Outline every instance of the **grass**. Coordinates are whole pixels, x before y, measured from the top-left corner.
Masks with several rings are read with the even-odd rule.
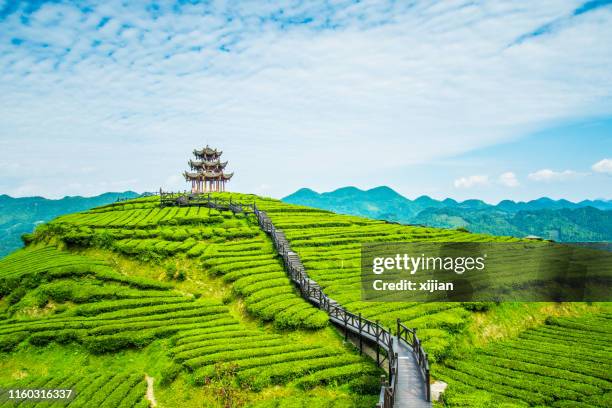
[[[586,316],[547,318],[546,325],[526,330],[513,339],[492,343],[482,348],[473,350],[468,357],[447,360],[444,365],[436,368],[436,376],[449,383],[449,389],[445,396],[445,402],[451,406],[484,406],[491,401],[503,401],[512,406],[526,406],[543,405],[556,407],[583,406],[607,407],[610,403],[612,394],[612,348],[609,343],[612,338],[611,320],[612,314],[605,312]]]
[[[146,373],[156,378],[156,397],[162,406],[215,406],[298,407],[348,407],[373,406],[379,388],[378,371],[371,362],[358,356],[327,323],[327,315],[303,301],[287,277],[268,237],[260,231],[253,217],[201,208],[158,208],[155,196],[112,204],[81,213],[63,216],[36,229],[31,247],[0,261],[0,346],[8,375],[0,378],[4,382],[16,377],[65,376],[70,364],[79,364],[96,372],[122,361],[131,363],[129,375]],[[448,406],[479,406],[541,404],[596,406],[606,398],[606,384],[596,381],[574,386],[559,381],[563,372],[578,379],[569,367],[550,367],[551,381],[529,376],[533,383],[566,391],[557,398],[530,388],[517,377],[533,375],[527,366],[511,367],[492,361],[486,350],[526,350],[519,345],[535,346],[534,338],[560,353],[568,353],[563,338],[536,331],[554,325],[565,331],[561,322],[577,323],[570,320],[546,320],[551,316],[569,319],[604,313],[606,305],[514,303],[490,304],[379,302],[362,302],[360,282],[360,245],[367,242],[453,241],[512,242],[514,238],[473,234],[463,231],[398,225],[324,211],[238,193],[218,193],[219,197],[257,203],[285,233],[293,249],[299,254],[311,278],[315,279],[329,296],[351,311],[393,328],[398,317],[409,327],[416,327],[434,364],[434,375],[451,383],[445,402]],[[66,353],[77,353],[55,369],[44,361],[54,362]],[[608,356],[584,347],[582,353],[595,359]],[[43,351],[39,361],[25,357]],[[596,323],[609,328],[608,319]]]
[[[290,395],[301,392],[301,379],[329,396],[320,400],[341,398],[374,402],[375,392],[348,397],[351,381],[370,377],[376,381],[380,373],[373,363],[357,355],[352,346],[345,346],[336,332],[325,324],[304,325],[307,316],[322,313],[301,300],[286,278],[282,281],[277,271],[282,270],[263,235],[258,237],[219,233],[201,240],[215,251],[195,257],[163,251],[154,256],[140,256],[117,249],[113,243],[92,238],[115,232],[108,228],[74,227],[61,221],[60,225],[48,225],[37,232],[35,243],[0,262],[0,282],[3,292],[0,326],[0,342],[4,373],[11,373],[0,378],[0,384],[9,384],[17,377],[62,380],[74,365],[97,377],[99,389],[108,389],[109,401],[93,395],[93,399],[102,406],[115,402],[120,405],[129,389],[107,385],[120,379],[98,378],[121,364],[128,364],[131,370],[120,377],[138,390],[145,373],[157,379],[156,398],[168,406],[201,406],[203,400],[211,406],[224,406],[229,402],[218,395],[231,395],[233,406],[248,405],[255,401],[264,402],[271,389]],[[259,266],[269,270],[263,274],[278,276],[279,284],[271,287],[291,301],[294,310],[312,310],[281,328],[272,313],[266,318],[250,311],[256,302],[250,295],[258,295],[257,282],[248,265],[237,259],[244,254],[243,247],[255,246],[267,249]],[[210,261],[227,258],[233,272],[244,271],[234,280],[226,279],[223,273],[210,271]],[[321,378],[312,378],[316,369],[343,369],[332,384]],[[236,223],[248,225],[249,220],[219,217],[228,229],[236,228]],[[264,363],[270,374],[253,376],[249,374]],[[218,376],[219,364],[227,365],[234,374]],[[234,331],[249,334],[248,338],[233,338]],[[121,214],[106,214],[105,219],[126,217]],[[177,271],[185,271],[185,279],[178,279]],[[285,370],[281,377],[275,374],[281,367]],[[203,224],[220,223],[217,219]],[[77,219],[88,220],[81,214]]]

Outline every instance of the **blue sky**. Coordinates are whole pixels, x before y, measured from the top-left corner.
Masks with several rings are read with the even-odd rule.
[[[349,185],[367,188],[385,184],[412,198],[425,193],[439,198],[528,199],[545,195],[576,200],[612,196],[612,1],[472,2],[404,2],[362,1],[230,2],[0,1],[0,192],[18,196],[92,195],[106,191],[187,188],[180,175],[193,148],[209,143],[222,149],[236,174],[229,187],[234,190],[282,197],[303,186],[323,191]]]

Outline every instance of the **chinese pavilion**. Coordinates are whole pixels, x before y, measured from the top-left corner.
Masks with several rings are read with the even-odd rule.
[[[224,170],[228,161],[222,162],[220,159],[222,152],[207,146],[200,150],[194,150],[193,154],[197,160],[189,160],[188,163],[192,171],[185,171],[183,175],[187,181],[191,181],[192,188],[191,189],[192,193],[214,192],[225,191],[225,183],[232,178],[233,173],[226,173]]]

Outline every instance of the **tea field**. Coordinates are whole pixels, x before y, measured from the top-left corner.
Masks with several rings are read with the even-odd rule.
[[[303,300],[289,280],[269,239],[259,228],[254,216],[194,207],[159,207],[159,197],[144,197],[59,217],[24,237],[29,246],[0,260],[0,386],[38,384],[72,384],[79,396],[67,406],[87,406],[89,400],[100,406],[147,406],[145,375],[152,377],[158,406],[310,407],[372,407],[378,399],[381,372],[369,358],[362,356],[329,325],[327,315]],[[501,336],[486,336],[506,309],[503,304],[376,302],[361,302],[360,269],[360,245],[366,242],[516,242],[516,238],[491,236],[451,230],[394,224],[283,203],[247,194],[217,193],[216,197],[256,203],[286,235],[294,251],[299,254],[310,277],[318,282],[327,294],[350,311],[393,328],[398,317],[409,327],[416,327],[432,360],[434,377],[450,384],[441,404],[448,406],[604,406],[610,399],[610,317],[601,305],[564,306],[563,314],[541,307],[535,319],[517,313]],[[492,340],[467,349],[459,345],[480,334]],[[546,315],[569,314],[576,317],[555,317],[542,324]]]
[[[51,346],[78,347],[81,353],[103,357],[127,350],[141,350],[156,342],[163,342],[165,365],[159,368],[159,384],[167,387],[182,373],[194,387],[202,387],[229,369],[237,390],[253,394],[275,385],[300,390],[341,385],[347,390],[362,390],[370,384],[378,384],[379,371],[374,365],[338,341],[301,341],[269,328],[242,324],[222,301],[203,298],[173,290],[170,283],[122,275],[101,261],[61,250],[52,246],[37,246],[19,251],[0,261],[3,315],[0,321],[0,347],[3,357],[0,367],[7,369],[16,364],[20,369],[10,373],[4,370],[0,380],[3,386],[45,387],[64,386],[74,388],[78,396],[69,406],[107,406],[148,406],[142,387],[145,372],[126,372],[113,377],[101,370],[71,375],[66,369],[47,376],[46,371],[55,371],[55,367],[44,367],[42,375],[23,376],[30,370],[17,361],[22,354]],[[367,392],[349,400],[358,405],[362,396],[368,401]],[[330,400],[345,393],[339,390]],[[255,395],[248,398],[255,400],[261,399]]]
[[[504,403],[508,406],[596,407],[608,407],[612,405],[612,314],[604,313],[586,317],[560,318],[549,318],[546,325],[523,332],[515,339],[493,344],[460,359],[449,359],[436,371],[436,376],[448,382],[450,386],[444,397],[447,405],[463,407],[486,406],[496,402]]]

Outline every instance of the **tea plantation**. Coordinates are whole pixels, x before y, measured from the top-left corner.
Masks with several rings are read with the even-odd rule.
[[[145,197],[60,217],[24,237],[28,247],[0,260],[0,388],[12,385],[23,387],[58,385],[77,389],[77,397],[67,406],[150,406],[145,376],[156,379],[152,388],[159,407],[227,406],[280,407],[373,407],[378,399],[380,370],[369,358],[362,356],[329,324],[327,315],[303,300],[288,278],[269,238],[260,230],[253,216],[196,207],[159,207],[159,197]],[[361,302],[360,271],[360,245],[365,242],[420,241],[458,242],[479,241],[513,242],[516,238],[487,236],[460,231],[401,225],[342,215],[245,194],[218,193],[214,196],[257,204],[286,235],[294,251],[299,254],[310,277],[318,282],[327,294],[349,310],[393,328],[398,317],[409,327],[416,327],[433,362],[433,376],[450,384],[443,398],[447,406],[608,406],[610,389],[610,316],[602,305],[567,307],[576,317],[556,317],[527,324],[523,316],[516,316],[517,336],[507,332],[500,339],[467,351],[457,345],[474,334],[490,330],[504,305],[448,303]]]
[[[612,400],[612,314],[606,313],[593,316],[568,318],[550,318],[544,326],[523,332],[515,339],[491,345],[459,360],[450,358],[435,374],[450,384],[449,390],[445,395],[445,401],[451,406],[471,407],[476,406],[487,406],[495,402],[503,402],[508,406],[598,407],[611,407]]]

